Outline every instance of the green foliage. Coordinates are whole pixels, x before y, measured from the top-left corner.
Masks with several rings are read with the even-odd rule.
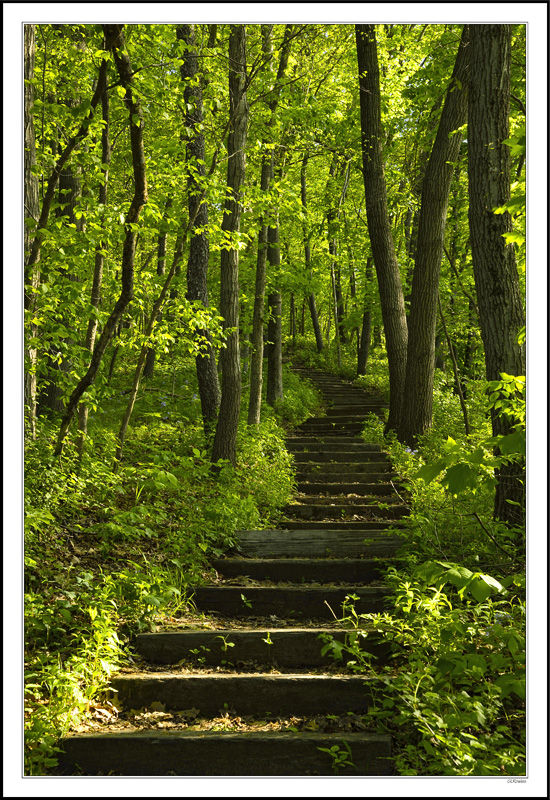
[[[353,762],[351,749],[349,745],[346,741],[342,741],[343,747],[337,744],[329,748],[317,747],[319,751],[327,753],[332,759],[332,769],[336,774],[345,766],[353,767],[356,765]]]
[[[393,607],[382,614],[356,614],[350,597],[345,610],[344,622],[351,628],[343,645],[325,634],[323,652],[331,652],[339,659],[344,651],[353,658],[348,664],[357,673],[376,678],[370,715],[380,730],[391,734],[396,744],[396,769],[400,775],[436,776],[445,775],[525,775],[525,600],[515,589],[514,580],[508,582],[512,589],[508,592],[501,582],[489,575],[477,576],[457,565],[431,562],[420,566],[412,580],[392,567],[386,577],[393,588]],[[379,634],[392,645],[391,664],[381,665],[369,654],[368,636]],[[446,583],[451,585],[448,591],[442,590]]]
[[[197,403],[194,365],[184,360],[167,367],[160,365],[137,402],[133,434],[118,473],[112,474],[116,424],[125,402],[120,386],[128,385],[128,372],[122,372],[90,421],[90,438],[95,445],[80,459],[70,440],[61,459],[52,460],[54,423],[46,419],[39,420],[37,440],[26,442],[25,543],[26,725],[26,775],[48,774],[55,768],[57,741],[94,708],[108,685],[110,675],[131,657],[131,641],[136,632],[154,630],[159,620],[188,611],[193,588],[203,583],[208,571],[208,556],[219,555],[235,544],[234,531],[268,526],[291,497],[294,485],[291,457],[284,445],[284,433],[273,414],[254,429],[243,424],[239,430],[237,466],[223,465],[217,476],[212,470]],[[292,391],[305,398],[306,406],[317,401],[316,393],[294,380]]]

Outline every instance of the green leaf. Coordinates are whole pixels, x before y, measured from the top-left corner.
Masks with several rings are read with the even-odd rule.
[[[500,437],[497,441],[498,447],[503,455],[519,454],[525,457],[526,455],[526,431],[519,431]]]
[[[475,599],[479,602],[485,602],[492,592],[491,587],[477,575],[467,586],[467,588]]]
[[[435,479],[441,472],[445,468],[446,464],[446,460],[440,460],[433,464],[424,466],[412,477],[416,478],[420,478],[427,483],[429,483]]]
[[[450,492],[454,495],[460,494],[469,488],[474,489],[477,484],[477,472],[465,462],[460,462],[448,468],[442,483],[447,486]]]

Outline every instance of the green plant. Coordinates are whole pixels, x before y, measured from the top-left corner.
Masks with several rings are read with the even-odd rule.
[[[519,775],[525,772],[525,606],[514,579],[500,581],[486,575],[484,580],[455,565],[430,563],[419,568],[414,579],[407,579],[394,568],[388,571],[387,579],[394,589],[394,608],[382,614],[357,614],[349,609],[343,622],[350,627],[344,643],[337,643],[327,636],[322,652],[331,652],[340,660],[344,652],[351,656],[350,664],[355,671],[376,679],[370,716],[378,723],[380,729],[391,733],[396,743],[396,767],[400,775]],[[361,646],[362,635],[367,635],[367,626],[382,634],[392,647],[391,664],[379,664]],[[450,591],[442,590],[447,583]]]
[[[342,745],[336,744],[329,748],[317,747],[319,751],[327,753],[332,759],[332,768],[335,773],[337,773],[345,766],[355,767],[352,758],[352,753],[349,744],[343,740]]]

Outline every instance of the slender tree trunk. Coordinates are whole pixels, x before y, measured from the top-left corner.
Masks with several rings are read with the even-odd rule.
[[[143,207],[147,201],[147,190],[145,160],[143,144],[143,117],[139,102],[134,98],[132,86],[132,69],[125,45],[122,25],[104,25],[104,31],[106,40],[112,50],[120,80],[125,89],[124,101],[129,112],[131,145],[134,180],[134,193],[130,207],[126,216],[126,229],[122,257],[122,288],[120,296],[111,313],[95,346],[88,369],[77,385],[70,397],[60,428],[54,453],[55,457],[61,454],[64,441],[77,407],[84,393],[94,381],[105,350],[126,307],[133,297],[134,265],[137,232],[134,229]],[[102,91],[95,90],[99,101]],[[40,242],[36,247],[36,253],[40,251]]]
[[[166,230],[160,229],[157,238],[157,269],[156,267],[157,276],[161,277],[165,275],[166,269],[166,256],[168,235]],[[146,359],[143,372],[143,377],[147,379],[153,379],[154,371],[156,356],[156,352],[154,347],[150,347],[147,351]],[[166,203],[161,226],[164,225],[170,208],[172,204],[172,198],[168,197]],[[159,312],[158,321],[161,322],[163,316]]]
[[[251,341],[250,391],[248,411],[248,425],[259,425],[263,380],[264,334],[264,311],[267,274],[268,242],[268,221],[264,215],[261,219],[258,240],[258,249],[255,285],[255,298],[253,316],[253,325]],[[278,71],[272,93],[272,98],[268,105],[272,113],[268,124],[268,134],[273,127],[275,122],[281,84],[287,68],[290,51],[290,37],[293,26],[287,24],[279,62]],[[268,192],[273,174],[273,152],[262,157],[261,178],[261,190],[264,194]],[[262,25],[262,51],[270,63],[272,57],[272,25]],[[270,143],[272,135],[266,135],[266,143]]]
[[[184,100],[188,109],[185,124],[194,133],[187,145],[187,156],[189,161],[193,163],[193,170],[189,172],[188,183],[188,206],[190,219],[194,218],[196,229],[191,236],[187,272],[187,300],[201,304],[205,309],[209,306],[207,279],[209,255],[209,245],[206,231],[208,224],[208,206],[201,194],[206,173],[205,160],[205,137],[203,131],[203,101],[201,84],[197,77],[199,73],[198,59],[195,49],[195,25],[180,25],[177,30],[177,38],[184,41],[191,48],[186,51],[181,70],[181,77],[185,83]],[[204,430],[208,433],[213,431],[217,419],[220,402],[220,390],[211,333],[206,328],[196,332],[197,339],[204,343],[202,351],[196,358],[196,367]]]
[[[324,345],[316,304],[315,295],[312,290],[308,297],[308,303],[316,342],[317,352],[322,352]],[[301,177],[301,201],[304,214],[307,220],[307,166],[309,154],[307,150],[302,158]],[[304,242],[305,268],[311,282],[313,278],[311,262],[311,258],[310,235],[307,221],[304,224]]]
[[[105,243],[101,242],[97,247],[95,255],[93,281],[91,293],[91,303],[93,317],[89,320],[86,335],[85,346],[91,356],[94,349],[98,325],[97,311],[101,301],[101,289],[103,277]],[[111,149],[109,135],[109,99],[107,89],[107,74],[100,77],[103,81],[103,91],[101,99],[103,124],[101,137],[102,147],[102,164],[106,165],[103,177],[104,179],[100,186],[99,193],[99,203],[105,207],[107,203],[107,195]],[[84,402],[79,405],[79,413],[78,426],[80,433],[77,443],[77,448],[80,456],[82,456],[87,433],[88,415],[88,405]]]
[[[39,185],[37,176],[32,171],[36,163],[36,151],[34,121],[31,111],[34,101],[34,86],[30,82],[34,76],[35,50],[35,25],[24,25],[24,75],[25,79],[24,110],[24,146],[25,150],[24,167],[24,217],[38,223],[39,213]],[[31,439],[36,439],[37,367],[37,348],[31,344],[27,349],[29,360],[29,369],[25,376],[25,404]],[[26,305],[30,320],[33,320],[36,303],[36,292],[40,281],[39,266],[37,261],[28,273],[29,286],[26,290],[28,301]],[[30,225],[26,223],[24,227],[24,250],[25,264],[27,264],[32,240]],[[28,335],[30,340],[38,338],[38,326],[31,321],[28,327]]]
[[[342,172],[339,177],[343,177],[344,184],[335,208],[332,202],[332,198],[334,194],[334,179],[337,171],[338,159],[339,154],[335,153],[330,168],[326,192],[328,204],[327,221],[329,254],[331,261],[331,272],[334,293],[335,323],[339,341],[347,344],[347,338],[344,326],[344,305],[341,286],[341,273],[338,261],[338,224],[340,216],[341,207],[344,201],[349,181],[349,162],[344,162],[342,166]]]
[[[360,341],[358,351],[357,375],[365,375],[367,370],[367,365],[370,349],[372,322],[372,314],[369,306],[364,312],[363,316]],[[370,255],[367,259],[366,272],[366,284],[370,283],[372,279],[372,264],[373,260]]]
[[[221,273],[220,312],[223,317],[226,336],[226,346],[221,352],[222,386],[220,410],[213,444],[212,463],[216,464],[221,458],[236,464],[236,443],[240,410],[241,388],[241,374],[239,352],[239,306],[238,273],[239,249],[224,249],[221,253]],[[227,150],[228,154],[228,168],[227,183],[229,191],[224,210],[222,230],[232,234],[239,232],[242,207],[241,190],[245,175],[245,153],[248,117],[248,107],[246,93],[246,25],[231,25],[229,40],[229,71],[230,125]]]
[[[276,401],[284,399],[282,364],[282,292],[277,288],[271,291],[268,296],[269,316],[268,329],[267,372],[266,402],[273,407]],[[271,274],[276,282],[280,282],[280,265],[279,220],[277,212],[274,222],[268,229],[268,260]],[[282,177],[284,162],[284,149],[278,168],[279,177]]]
[[[398,431],[399,440],[412,448],[416,446],[418,436],[423,434],[431,427],[435,357],[435,339],[437,316],[440,266],[442,257],[449,195],[454,168],[462,143],[463,133],[457,131],[467,120],[467,87],[469,68],[469,40],[468,25],[464,27],[448,92],[444,104],[438,129],[423,181],[416,254],[408,322],[408,343],[406,373],[404,392],[408,402],[402,406]]]
[[[510,198],[510,149],[502,142],[509,137],[509,109],[511,53],[511,26],[503,24],[471,25],[471,77],[468,116],[468,147],[469,215],[471,249],[485,358],[487,380],[500,380],[500,374],[525,375],[525,348],[518,344],[518,334],[525,324],[525,315],[520,290],[513,243],[508,245],[503,235],[512,231],[512,222],[509,213],[494,215],[493,209],[504,205]],[[524,525],[525,519],[525,464],[513,463],[502,467],[498,473],[494,513],[495,517],[510,524]],[[507,434],[514,425],[508,418],[494,414],[492,420],[494,436]]]
[[[292,338],[293,347],[295,347],[296,341],[296,319],[295,296],[293,291],[290,298],[290,319],[289,334]]]
[[[396,256],[387,206],[387,195],[382,153],[382,141],[379,74],[375,25],[355,25],[358,60],[361,118],[363,171],[368,229],[379,288],[381,309],[386,341],[389,369],[390,393],[390,405],[386,431],[397,428],[400,417],[405,377],[408,332],[400,271]]]

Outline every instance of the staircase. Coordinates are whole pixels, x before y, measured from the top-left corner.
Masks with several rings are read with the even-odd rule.
[[[60,767],[67,775],[79,768],[84,774],[210,776],[309,776],[334,774],[333,759],[326,750],[351,752],[351,765],[343,766],[338,775],[392,775],[391,737],[365,732],[367,725],[330,732],[316,732],[315,717],[358,720],[367,713],[376,682],[345,670],[345,661],[337,673],[330,655],[321,656],[322,634],[331,634],[336,641],[344,642],[345,631],[335,623],[347,595],[356,595],[355,609],[359,614],[383,610],[386,590],[380,579],[379,564],[395,554],[401,542],[397,530],[407,509],[394,487],[391,463],[378,445],[364,443],[359,435],[367,413],[382,413],[383,401],[327,373],[295,368],[319,386],[327,405],[327,415],[308,419],[287,441],[296,463],[299,495],[285,510],[285,521],[278,530],[242,531],[238,536],[238,553],[211,562],[222,579],[220,584],[196,588],[194,598],[197,608],[229,623],[216,630],[186,630],[138,635],[136,648],[151,666],[151,671],[119,675],[112,680],[118,708],[131,709],[163,708],[183,720],[190,709],[204,717],[216,717],[226,709],[250,722],[237,732],[191,731],[183,722],[180,729],[75,734],[64,740]],[[254,720],[312,718],[311,729],[254,731]],[[388,652],[387,644],[372,634],[367,636],[365,647],[380,659]],[[198,668],[182,673],[177,664],[199,658]],[[256,664],[253,672],[242,670],[242,665]],[[245,575],[257,585],[240,584]],[[257,627],[257,618],[265,617],[265,627]]]

